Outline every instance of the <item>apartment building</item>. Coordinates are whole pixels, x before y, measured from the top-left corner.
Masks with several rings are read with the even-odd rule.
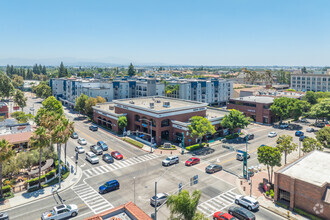
[[[296,90],[299,91],[311,91],[318,92],[320,91],[325,92],[330,91],[330,70],[328,69],[327,71],[322,72],[318,71],[313,74],[303,74],[299,73],[291,75],[291,88]]]

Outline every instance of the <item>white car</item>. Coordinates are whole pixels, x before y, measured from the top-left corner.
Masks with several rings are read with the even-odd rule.
[[[82,145],[86,145],[87,143],[87,141],[83,138],[79,138],[78,141],[79,144]]]
[[[314,129],[309,127],[305,130],[308,132],[314,132]]]
[[[273,131],[274,132],[270,132],[268,135],[268,137],[276,137],[277,135],[277,133]]]
[[[77,216],[78,212],[78,208],[77,205],[73,204],[67,205],[61,204],[63,205],[56,206],[51,210],[47,212],[44,212],[41,217],[42,220],[54,220],[65,219],[69,217],[73,217]]]
[[[80,154],[85,152],[84,148],[81,146],[76,146],[75,149],[75,151],[79,153]]]
[[[284,123],[282,124],[281,125],[280,123],[279,128],[284,129],[288,128],[290,126],[288,124]]]
[[[237,195],[235,198],[235,202],[236,204],[245,206],[247,209],[251,211],[251,210],[255,210],[259,208],[259,204],[257,200],[249,196]]]
[[[87,152],[86,155],[86,160],[90,162],[92,164],[94,164],[99,163],[99,159],[96,154],[95,154],[92,152]]]

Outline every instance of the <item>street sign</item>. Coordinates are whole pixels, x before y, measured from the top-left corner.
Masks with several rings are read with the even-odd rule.
[[[78,161],[79,156],[77,155],[79,155],[77,151],[75,156],[76,164]]]
[[[180,181],[179,186],[179,193],[181,193],[182,189],[182,183]]]
[[[194,183],[195,184],[199,183],[198,182],[198,175],[196,175],[193,177]]]

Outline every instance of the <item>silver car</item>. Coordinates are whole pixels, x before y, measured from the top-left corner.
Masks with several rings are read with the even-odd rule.
[[[75,149],[75,151],[79,153],[80,154],[85,152],[84,148],[81,146],[76,146]]]
[[[165,203],[167,199],[168,195],[167,193],[158,193],[155,198],[155,196],[154,196],[150,198],[150,205],[155,206],[156,198],[157,196],[157,206],[159,206]]]
[[[79,138],[78,141],[79,144],[82,145],[86,145],[87,143],[87,141],[83,138]]]

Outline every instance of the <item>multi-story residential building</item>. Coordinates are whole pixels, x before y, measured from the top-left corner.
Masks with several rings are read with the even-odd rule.
[[[291,77],[291,88],[296,90],[299,91],[312,91],[316,92],[321,91],[323,92],[330,91],[330,70],[322,72],[317,72],[313,74],[292,74]]]

